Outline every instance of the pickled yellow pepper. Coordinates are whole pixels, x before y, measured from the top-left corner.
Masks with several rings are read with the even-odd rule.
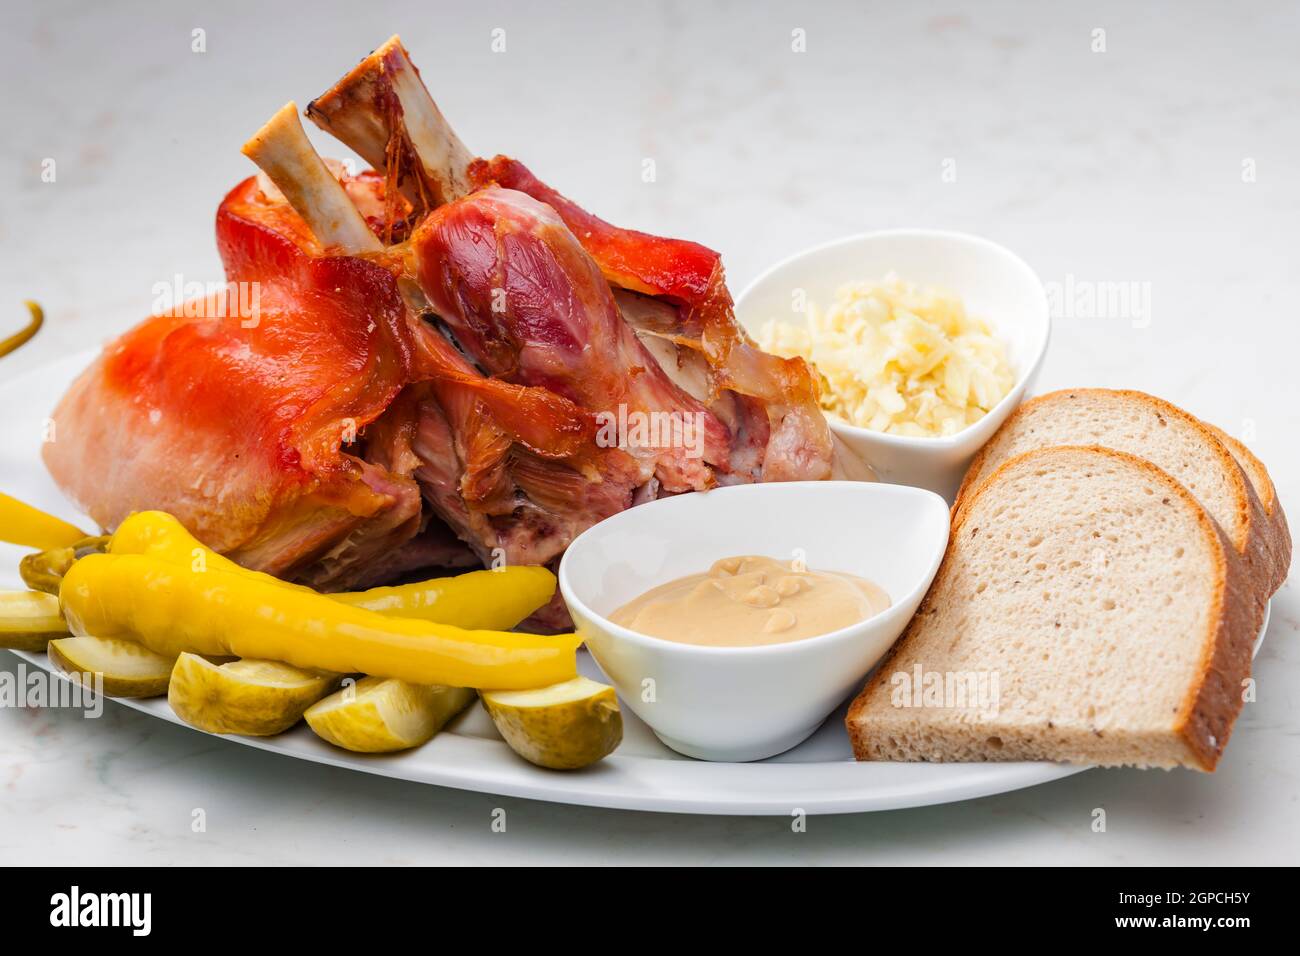
[[[0,491],[0,540],[26,547],[44,550],[70,546],[86,537],[86,533],[72,525]]]
[[[552,598],[556,587],[555,575],[541,566],[512,566],[493,571],[478,571],[397,586],[380,587],[364,591],[326,594],[332,600],[395,617],[414,618],[471,629],[503,629],[513,627]],[[110,554],[143,554],[196,569],[224,571],[302,592],[315,593],[305,586],[290,584],[265,573],[248,570],[200,543],[176,518],[160,511],[137,512],[122,521],[107,546]]]
[[[134,640],[158,653],[173,656],[181,652],[282,661],[297,667],[395,678],[421,684],[529,690],[576,676],[575,652],[581,641],[576,635],[543,636],[488,630],[466,630],[429,622],[385,616],[310,592],[210,567],[200,572],[144,554],[91,554],[76,561],[64,577],[59,600],[73,634]]]

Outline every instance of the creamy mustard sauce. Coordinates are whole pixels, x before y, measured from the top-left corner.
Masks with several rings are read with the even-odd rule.
[[[849,574],[810,570],[758,555],[719,559],[708,572],[689,575],[659,586],[617,609],[609,619],[638,633],[676,642],[713,646],[750,646],[792,642],[824,634],[872,617],[890,606],[889,596],[873,582]]]

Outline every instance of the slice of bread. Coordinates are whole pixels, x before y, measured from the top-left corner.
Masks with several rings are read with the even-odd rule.
[[[1050,447],[1012,458],[967,494],[937,578],[904,635],[875,672],[848,712],[845,725],[859,760],[928,761],[1052,760],[1093,765],[1176,766],[1213,771],[1239,712],[1264,603],[1219,527],[1187,489],[1146,459],[1100,447]]]
[[[1194,494],[1226,534],[1265,596],[1272,594],[1286,577],[1286,568],[1278,565],[1278,534],[1241,466],[1213,430],[1194,416],[1165,401],[1140,392],[1099,389],[1070,389],[1042,395],[1023,404],[1000,428],[972,462],[956,499],[955,512],[960,511],[968,494],[1006,460],[1033,449],[1056,445],[1100,445],[1146,458],[1178,480]]]
[[[1251,482],[1271,527],[1271,533],[1265,536],[1265,544],[1273,549],[1272,559],[1277,578],[1274,589],[1278,588],[1288,575],[1292,557],[1292,542],[1286,518],[1267,468],[1249,449],[1244,443],[1211,424],[1205,424],[1223,442]]]

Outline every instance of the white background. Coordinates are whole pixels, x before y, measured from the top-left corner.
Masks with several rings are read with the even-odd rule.
[[[1039,389],[1095,384],[1151,390],[1245,437],[1270,467],[1284,503],[1300,514],[1298,349],[1300,222],[1300,17],[1295,4],[909,4],[355,2],[302,3],[6,4],[0,29],[5,131],[0,164],[0,331],[20,326],[22,297],[42,301],[50,321],[35,343],[0,363],[0,380],[107,339],[150,310],[155,282],[221,278],[211,225],[220,196],[252,170],[237,148],[286,99],[304,105],[392,32],[401,32],[435,97],[473,151],[510,153],[588,208],[619,224],[695,239],[723,251],[735,291],[776,258],[845,233],[905,225],[977,231],[1020,252],[1047,282],[1149,282],[1150,317],[1059,319]],[[698,818],[582,809],[431,788],[295,762],[174,727],[110,704],[103,720],[85,721],[74,712],[0,709],[0,861],[112,863],[570,863],[1032,863],[1296,863],[1300,605],[1290,582],[1275,599],[1272,632],[1257,662],[1258,701],[1246,707],[1218,773],[1095,771],[1025,792],[945,807],[810,820],[806,833],[792,833],[789,819]],[[193,808],[207,810],[207,833],[190,832]],[[206,29],[207,53],[191,53],[192,29]],[[507,809],[507,832],[490,830],[494,808]],[[1095,807],[1107,810],[1107,833],[1090,829]],[[506,53],[491,52],[491,30],[505,29]],[[41,182],[43,159],[56,159],[57,182]],[[791,52],[793,29],[806,30],[807,52]],[[643,159],[655,160],[658,181],[642,182]],[[1092,52],[1097,28],[1104,29],[1106,52]],[[326,155],[342,149],[317,135]]]

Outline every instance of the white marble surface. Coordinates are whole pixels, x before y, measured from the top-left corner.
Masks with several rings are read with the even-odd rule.
[[[285,99],[306,102],[388,34],[400,30],[444,109],[473,149],[515,153],[557,186],[614,222],[691,237],[724,251],[734,288],[789,251],[849,232],[892,226],[942,226],[983,233],[1021,252],[1046,280],[1149,282],[1151,320],[1061,318],[1039,388],[1084,384],[1139,387],[1165,396],[1251,440],[1293,512],[1300,510],[1297,373],[1300,225],[1300,65],[1293,46],[1300,24],[1295,4],[822,4],[559,4],[322,2],[306,4],[35,4],[0,14],[0,74],[8,91],[0,174],[0,302],[15,327],[24,296],[46,304],[50,325],[31,346],[0,364],[3,378],[109,337],[149,310],[154,282],[220,277],[210,221],[221,194],[251,169],[237,147]],[[1218,773],[1096,771],[1021,793],[939,808],[810,820],[807,833],[792,833],[789,820],[702,818],[577,809],[425,787],[290,761],[189,732],[111,705],[104,719],[87,722],[71,712],[0,709],[0,863],[780,863],[1296,863],[1300,756],[1300,602],[1291,583],[1275,599],[1272,632],[1257,662],[1259,700],[1247,707]],[[1091,832],[1092,808],[1107,809],[1108,832]],[[206,29],[207,53],[191,53],[191,29]],[[193,808],[207,810],[207,832],[191,832]],[[508,809],[506,833],[490,829],[495,807]],[[57,182],[41,182],[41,161],[56,159]],[[793,29],[806,30],[807,52],[791,52]],[[506,53],[489,48],[495,27],[505,28]],[[656,160],[657,182],[641,181],[644,158]],[[1106,53],[1091,52],[1095,28],[1105,29]]]

